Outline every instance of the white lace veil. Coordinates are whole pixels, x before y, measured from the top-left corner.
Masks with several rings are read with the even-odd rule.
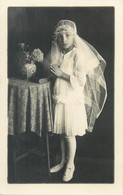
[[[57,37],[62,28],[62,30],[64,30],[68,31],[74,34],[74,47],[75,47],[79,50],[80,54],[79,56],[81,56],[79,60],[84,68],[84,69],[86,73],[86,82],[84,88],[85,110],[86,108],[88,127],[88,131],[92,132],[95,122],[95,121],[99,116],[104,106],[107,96],[107,91],[106,84],[104,76],[104,72],[106,64],[105,60],[103,59],[93,46],[92,46],[84,40],[78,36],[77,31],[75,23],[69,20],[61,20],[57,25],[54,34],[54,41],[53,41],[51,46],[51,50],[47,56],[46,57],[44,61],[45,66],[48,68],[51,63],[54,64],[60,64],[62,59],[61,56],[61,52],[57,43]]]

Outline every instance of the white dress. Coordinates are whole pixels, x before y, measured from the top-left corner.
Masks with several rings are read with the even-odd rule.
[[[79,57],[80,54],[76,48],[73,48],[72,50],[65,54],[61,54],[61,62],[62,60],[60,67],[62,71],[70,75],[70,82],[67,81],[61,78],[56,79],[53,91],[54,109],[54,126],[53,133],[60,134],[64,134],[68,136],[77,135],[81,136],[85,134],[85,130],[87,129],[87,120],[84,102],[83,90],[86,78],[86,75],[83,67]]]

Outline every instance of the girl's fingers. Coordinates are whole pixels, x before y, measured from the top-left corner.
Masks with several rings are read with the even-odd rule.
[[[51,71],[52,70],[55,70],[55,67],[54,66],[50,66]]]
[[[58,69],[58,66],[56,66],[50,65],[50,68],[57,69]]]
[[[57,76],[59,76],[60,72],[59,74],[60,69],[58,67],[50,66],[50,71]]]
[[[51,72],[55,74],[56,76],[56,72],[52,69],[51,68]]]

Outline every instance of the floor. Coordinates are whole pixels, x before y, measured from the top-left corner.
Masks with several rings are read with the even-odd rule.
[[[104,151],[108,151],[109,146],[109,142],[106,148],[102,147],[101,146],[100,148],[98,144],[98,150],[97,149],[97,142],[95,146],[90,141],[90,146],[89,144],[87,148],[85,143],[82,151],[80,148],[81,143],[78,139],[78,147],[75,160],[75,170],[73,179],[67,183],[113,183],[114,181],[114,162],[112,158],[108,158],[111,157]],[[17,178],[18,178],[16,183],[64,183],[62,182],[62,178],[64,171],[64,169],[57,173],[53,173],[49,178],[48,176],[46,159],[36,156],[29,156],[17,162]],[[50,144],[52,144],[51,151],[52,154],[51,159],[51,166],[52,166],[60,161],[60,156],[59,149],[58,151],[59,146],[57,142],[54,142],[54,139],[57,139],[51,137]],[[8,182],[10,183],[14,183],[13,176],[13,166],[11,162],[9,163],[8,174]],[[99,151],[94,155],[95,151],[96,151]],[[102,148],[103,148],[103,152],[102,153]],[[110,149],[109,154],[111,151]]]
[[[76,166],[73,179],[68,183],[113,183],[113,161],[105,159],[95,159],[83,158],[79,158],[77,157],[75,161],[75,168]],[[62,177],[64,170],[64,169],[57,173],[55,173],[51,174],[50,178],[48,177],[47,172],[46,162],[45,161],[41,161],[41,159],[36,157],[32,157],[30,156],[19,162],[17,166],[17,175],[18,180],[17,183],[63,183],[62,181]],[[12,180],[9,180],[9,183],[13,183]]]

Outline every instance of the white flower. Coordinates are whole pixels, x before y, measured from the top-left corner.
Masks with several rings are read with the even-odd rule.
[[[42,62],[43,60],[44,55],[40,49],[34,49],[31,55],[32,56],[32,60],[35,62]]]

